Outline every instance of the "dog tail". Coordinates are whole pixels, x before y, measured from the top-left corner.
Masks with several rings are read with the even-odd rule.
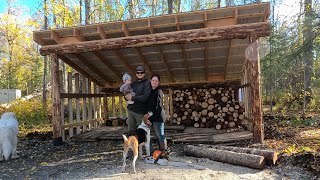
[[[12,146],[12,145],[9,141],[5,140],[7,141],[3,142],[2,147],[3,155],[5,160],[8,160],[12,152],[13,151],[11,151],[13,147]]]
[[[129,141],[128,140],[126,136],[124,135],[122,135],[125,142]]]

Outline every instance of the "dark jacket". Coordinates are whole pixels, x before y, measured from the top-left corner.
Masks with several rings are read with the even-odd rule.
[[[148,119],[152,122],[163,122],[163,120],[161,116],[162,106],[160,105],[159,88],[155,88],[157,89],[152,89],[147,104],[148,111],[152,111],[153,113],[153,115]]]
[[[127,109],[128,107],[128,110],[132,111],[138,114],[146,114],[148,111],[146,107],[146,104],[150,94],[151,90],[151,86],[150,81],[146,78],[145,78],[141,80],[137,80],[132,83],[131,86],[132,87],[135,94],[136,95],[132,97],[132,101],[134,101],[134,104],[128,104]]]

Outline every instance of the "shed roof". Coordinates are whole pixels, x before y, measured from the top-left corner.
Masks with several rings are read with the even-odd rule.
[[[122,21],[112,22],[50,30],[35,31],[33,35],[36,42],[42,46],[40,50],[41,54],[57,53],[60,59],[101,86],[108,88],[117,88],[122,82],[122,73],[127,72],[134,76],[136,66],[145,65],[148,74],[155,73],[160,74],[163,85],[170,85],[205,82],[218,82],[239,80],[241,76],[243,67],[246,61],[245,51],[249,44],[249,36],[267,36],[270,32],[270,27],[267,21],[270,10],[269,2],[243,6],[230,7],[152,17]]]

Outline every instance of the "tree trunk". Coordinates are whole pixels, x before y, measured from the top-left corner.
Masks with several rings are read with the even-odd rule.
[[[312,24],[312,0],[305,0],[304,4],[305,12],[305,19],[304,21],[305,29],[303,33],[304,39],[304,45],[306,50],[305,53],[305,70],[304,83],[305,97],[305,101],[304,106],[307,106],[310,101],[312,96],[311,85],[311,80],[313,72],[313,57],[314,59],[313,50],[313,42],[312,37],[313,39]]]
[[[90,20],[90,0],[85,0],[85,24],[89,24]]]
[[[225,162],[226,163],[248,167],[258,169],[264,169],[265,165],[265,158],[262,156],[249,154],[233,152],[229,151],[199,147],[190,145],[186,145],[184,148],[184,151],[186,155],[191,156],[203,158],[208,158],[215,161]]]
[[[231,151],[239,153],[244,153],[257,155],[262,156],[264,156],[267,163],[269,163],[275,165],[276,162],[278,157],[276,152],[271,150],[264,150],[252,148],[242,148],[238,147],[224,146],[206,146],[204,147],[217,149]]]
[[[172,14],[173,12],[173,0],[167,0],[168,6],[168,14]]]
[[[47,98],[46,94],[47,78],[47,56],[44,56],[44,63],[43,80],[43,90],[42,88],[43,94],[43,106],[46,110],[47,106]],[[47,30],[48,28],[48,20],[47,15],[48,11],[47,6],[47,0],[44,0],[44,8],[43,6],[44,10],[44,29]]]

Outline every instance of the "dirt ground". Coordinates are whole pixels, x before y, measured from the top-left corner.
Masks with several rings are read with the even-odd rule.
[[[285,163],[267,168],[263,170],[258,170],[217,162],[207,159],[188,157],[184,156],[182,152],[182,144],[171,145],[173,152],[170,158],[170,162],[185,162],[204,166],[205,170],[198,170],[188,167],[184,168],[178,167],[149,164],[140,159],[137,162],[137,174],[134,174],[132,168],[132,152],[127,159],[127,168],[125,173],[121,173],[122,157],[122,141],[78,142],[71,141],[59,147],[52,145],[49,134],[45,135],[37,136],[21,139],[19,143],[18,148],[20,158],[12,160],[0,162],[0,180],[15,179],[109,179],[171,179],[224,179],[228,180],[241,179],[255,180],[262,179],[317,179],[316,175],[311,173],[300,167],[293,166]]]

